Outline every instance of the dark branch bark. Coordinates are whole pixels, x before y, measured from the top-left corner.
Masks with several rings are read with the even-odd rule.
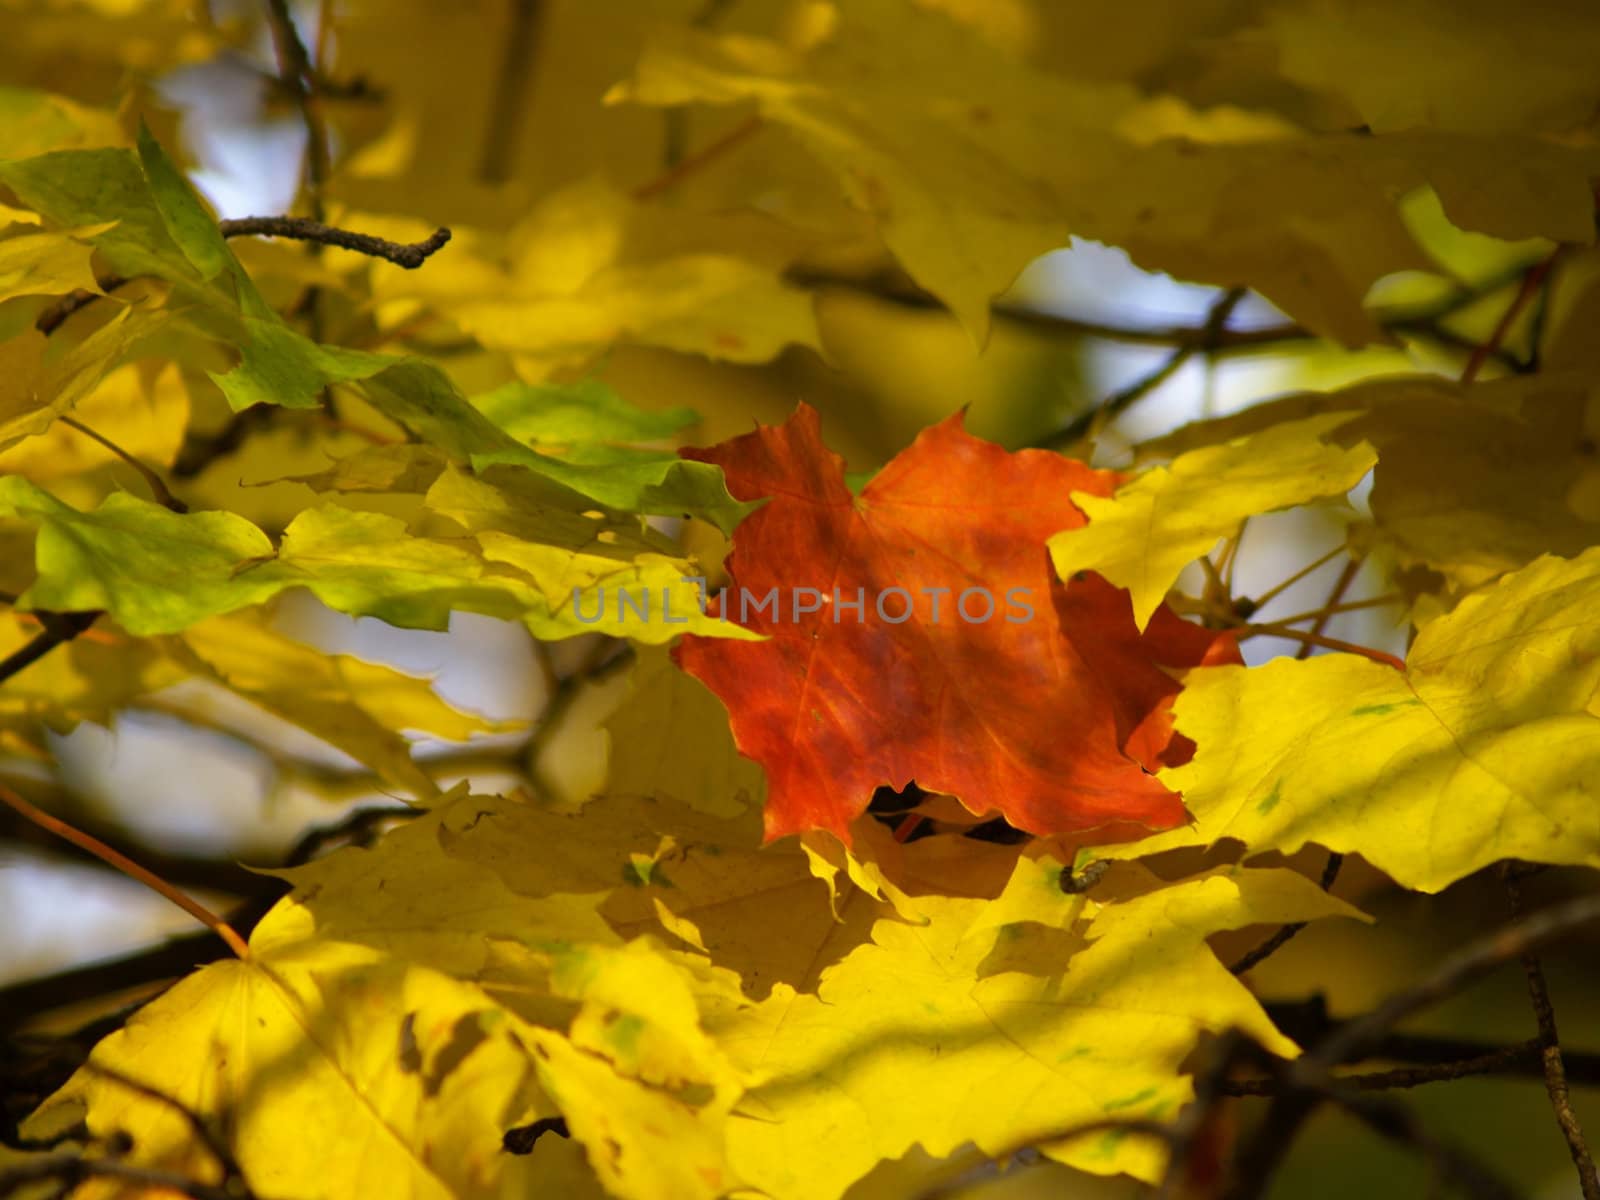
[[[1593,1158],[1587,1146],[1578,1117],[1571,1105],[1568,1081],[1552,1003],[1541,963],[1536,953],[1529,949],[1520,955],[1539,1032],[1537,1045],[1543,1076],[1557,1123],[1567,1143],[1578,1177],[1584,1200],[1600,1200],[1600,1181]],[[1517,863],[1505,863],[1502,876],[1514,918],[1522,915],[1523,903]]]
[[[1323,1043],[1311,1057],[1324,1066],[1371,1054],[1388,1031],[1407,1017],[1446,998],[1492,970],[1588,925],[1600,921],[1600,894],[1591,894],[1553,905],[1474,942],[1447,958],[1437,969],[1418,984],[1399,993],[1366,1016],[1342,1026]]]
[[[1306,922],[1286,924],[1269,938],[1234,962],[1228,969],[1235,975],[1244,974],[1268,958],[1305,928]],[[1329,891],[1336,880],[1343,863],[1343,854],[1330,853],[1320,881],[1322,890]]]
[[[451,240],[452,233],[442,226],[426,239],[415,243],[398,243],[374,236],[333,227],[311,219],[286,216],[253,216],[219,221],[219,227],[225,237],[250,236],[280,237],[340,248],[385,260],[406,269],[415,269]]]
[[[34,616],[40,619],[44,627],[41,633],[0,661],[0,685],[59,646],[69,642],[88,629],[102,614],[97,611],[76,613],[33,612]]]
[[[1048,448],[1062,448],[1072,445],[1132,407],[1155,390],[1198,353],[1210,355],[1219,347],[1228,319],[1247,293],[1245,288],[1233,288],[1222,294],[1213,305],[1196,339],[1188,340],[1181,344],[1154,370],[1108,397],[1100,405],[1083,413],[1043,444]]]

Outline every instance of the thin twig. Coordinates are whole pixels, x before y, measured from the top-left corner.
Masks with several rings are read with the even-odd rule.
[[[1591,894],[1543,909],[1474,942],[1450,956],[1420,983],[1394,996],[1372,1012],[1337,1029],[1314,1053],[1320,1065],[1348,1061],[1371,1051],[1385,1033],[1407,1017],[1434,1004],[1505,963],[1567,935],[1585,925],[1600,921],[1600,894]]]
[[[1293,321],[1247,329],[1226,329],[1211,333],[1203,326],[1144,327],[1070,317],[1003,300],[992,306],[994,316],[1011,324],[1052,335],[1078,336],[1131,344],[1176,347],[1192,344],[1205,347],[1212,356],[1280,351],[1295,344],[1320,341],[1322,336]],[[1460,287],[1439,301],[1413,308],[1373,311],[1374,320],[1384,331],[1429,339],[1468,353],[1478,346],[1438,325],[1486,296],[1517,282],[1530,267],[1526,262],[1470,287]],[[841,288],[903,307],[936,311],[945,308],[937,298],[908,284],[904,279],[860,279],[809,269],[790,270],[786,278],[800,286]],[[1490,356],[1511,371],[1524,367],[1500,348]]]
[[[127,284],[129,279],[119,276],[110,276],[97,281],[101,290],[97,292],[81,289],[75,290],[43,309],[35,319],[35,329],[47,336],[52,334],[73,315],[95,301]]]
[[[663,109],[663,128],[664,132],[662,161],[663,169],[671,170],[687,155],[689,109],[685,106],[675,105]],[[715,26],[733,5],[736,0],[704,0],[700,9],[688,20],[688,29],[707,30]]]
[[[1331,1082],[1323,1094],[1384,1138],[1413,1148],[1423,1154],[1443,1181],[1452,1183],[1473,1200],[1518,1200],[1520,1193],[1498,1175],[1495,1170],[1470,1151],[1432,1133],[1424,1127],[1411,1109],[1390,1097],[1360,1093]]]
[[[1324,1102],[1330,1102],[1369,1126],[1377,1134],[1423,1154],[1440,1178],[1453,1183],[1474,1200],[1512,1200],[1518,1194],[1472,1152],[1428,1131],[1407,1106],[1393,1098],[1364,1091],[1328,1073],[1313,1057],[1291,1062],[1275,1058],[1256,1043],[1247,1043],[1237,1058],[1268,1070],[1276,1086],[1271,1107],[1236,1156],[1233,1177],[1224,1195],[1227,1200],[1257,1200],[1267,1192],[1269,1182],[1308,1117]],[[1236,1094],[1234,1089],[1224,1084],[1226,1094]]]
[[[1253,611],[1258,611],[1291,587],[1348,549],[1345,545],[1341,544],[1314,560],[1259,596],[1253,598]]]
[[[44,630],[0,662],[0,683],[3,683],[40,659],[57,647],[71,641],[89,628],[102,614],[98,611],[60,614],[36,612],[32,615],[44,622]]]
[[[451,230],[442,226],[422,242],[398,243],[383,238],[329,226],[317,220],[288,216],[254,216],[219,221],[219,227],[224,237],[259,236],[289,238],[348,250],[385,260],[406,269],[415,269],[451,240]]]
[[[1384,1090],[1405,1089],[1431,1083],[1504,1072],[1511,1068],[1526,1064],[1536,1059],[1538,1051],[1537,1038],[1474,1057],[1448,1062],[1332,1076],[1339,1084],[1363,1090]],[[1282,1095],[1286,1086],[1276,1077],[1226,1081],[1222,1086],[1225,1094],[1237,1097],[1264,1097]]]
[[[1329,618],[1339,614],[1396,605],[1402,602],[1403,598],[1399,593],[1390,593],[1362,600],[1325,604],[1317,609],[1309,610],[1289,616],[1275,619],[1273,623],[1281,625],[1292,625],[1303,621],[1314,620],[1325,622]]]
[[[1310,637],[1302,645],[1295,657],[1300,660],[1308,658],[1314,645],[1319,644],[1309,639],[1321,638],[1331,619],[1333,608],[1338,605],[1361,569],[1362,559],[1352,556],[1346,563],[1330,589],[1323,607],[1323,615],[1316,620],[1308,632]],[[1281,625],[1287,622],[1271,622],[1275,625]]]
[[[1240,521],[1237,531],[1225,544],[1219,568],[1222,574],[1222,579],[1225,595],[1232,597],[1237,564],[1244,535],[1250,519],[1248,515]]]
[[[527,765],[527,774],[539,792],[548,796],[552,792],[542,772],[541,760],[550,742],[575,703],[585,685],[603,680],[632,661],[631,647],[616,653],[617,643],[612,639],[601,637],[589,650],[576,670],[558,680],[553,690],[547,694],[544,705],[527,745],[524,761]]]
[[[1555,1017],[1546,979],[1538,956],[1530,949],[1520,955],[1539,1032],[1539,1051],[1546,1087],[1557,1123],[1567,1143],[1579,1180],[1584,1200],[1600,1200],[1600,1181],[1593,1158],[1587,1146],[1579,1119],[1572,1107]],[[1520,917],[1523,909],[1521,886],[1514,864],[1507,863],[1501,873],[1513,917]]]
[[[224,940],[235,954],[243,960],[249,957],[249,947],[234,929],[214,913],[116,850],[36,807],[6,785],[0,782],[0,800],[24,817],[94,855],[124,874],[142,883],[194,917]]]
[[[754,135],[764,127],[760,115],[752,115],[700,150],[683,158],[655,178],[635,188],[631,194],[635,200],[644,201],[653,199],[676,187],[681,181],[722,156]]]
[[[295,25],[288,0],[265,0],[278,61],[280,81],[291,94],[307,134],[306,161],[306,190],[312,217],[319,222],[323,217],[323,189],[331,169],[331,156],[328,135],[311,82],[317,76],[310,57]]]
[[[1228,969],[1235,975],[1240,975],[1252,969],[1268,958],[1305,928],[1307,922],[1297,922],[1284,925],[1266,940],[1234,962]],[[1336,880],[1344,859],[1343,853],[1329,853],[1320,881],[1320,886],[1324,892],[1330,891]]]
[[[1541,290],[1543,285],[1565,250],[1565,245],[1559,245],[1541,261],[1525,271],[1517,292],[1486,340],[1473,351],[1464,368],[1460,380],[1464,384],[1472,383],[1490,356],[1498,350],[1516,319],[1527,305]]]
[[[1247,623],[1237,627],[1247,636],[1268,636],[1297,641],[1302,644],[1302,652],[1296,656],[1302,659],[1307,656],[1307,648],[1318,647],[1341,652],[1356,654],[1397,670],[1404,670],[1404,662],[1393,655],[1357,644],[1323,636],[1310,631],[1302,631],[1274,623],[1258,624]]]
[[[135,470],[142,478],[158,503],[176,513],[183,514],[189,511],[188,505],[174,496],[156,471],[112,441],[69,415],[62,415],[57,418],[61,423],[94,440]]]
[[[176,479],[187,479],[201,474],[211,463],[232,453],[241,447],[249,434],[270,423],[276,415],[287,411],[262,402],[233,414],[219,431],[212,433],[200,433],[190,430],[169,472]]]
[[[1061,431],[1042,443],[1046,448],[1060,448],[1071,445],[1103,428],[1105,424],[1130,408],[1169,379],[1196,353],[1210,354],[1217,348],[1230,316],[1248,292],[1243,288],[1232,288],[1223,293],[1213,304],[1201,329],[1199,338],[1183,342],[1156,368],[1110,396],[1098,406],[1078,416]]]

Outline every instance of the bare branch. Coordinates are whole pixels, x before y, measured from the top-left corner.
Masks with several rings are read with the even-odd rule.
[[[1461,383],[1472,383],[1489,358],[1498,351],[1512,325],[1531,300],[1541,293],[1548,278],[1565,250],[1565,245],[1558,245],[1550,254],[1523,273],[1518,290],[1487,339],[1473,350],[1462,372]]]
[[[1155,390],[1198,353],[1211,354],[1218,348],[1229,318],[1248,292],[1243,288],[1232,288],[1222,294],[1214,303],[1196,339],[1185,340],[1155,369],[1112,395],[1098,406],[1082,414],[1042,444],[1048,448],[1065,448],[1096,431]]]
[[[1579,1120],[1572,1107],[1556,1022],[1546,980],[1538,957],[1530,948],[1520,956],[1539,1030],[1538,1045],[1546,1087],[1557,1122],[1568,1145],[1578,1176],[1584,1200],[1600,1200],[1600,1179],[1597,1175],[1595,1163],[1586,1143]],[[1523,906],[1521,887],[1515,863],[1505,863],[1501,873],[1514,918],[1521,915]]]
[[[5,682],[59,646],[69,642],[88,629],[102,613],[96,611],[60,614],[36,611],[32,614],[44,624],[44,629],[30,641],[0,661],[0,684]]]
[[[313,217],[320,221],[323,215],[322,191],[331,169],[331,154],[328,136],[313,89],[316,73],[309,54],[294,23],[288,0],[266,0],[270,26],[278,60],[280,81],[292,96],[307,134],[306,161],[306,188]]]
[[[333,227],[316,220],[286,216],[253,216],[219,221],[219,227],[224,237],[251,236],[281,237],[341,248],[385,260],[406,269],[415,269],[451,240],[452,233],[447,227],[440,227],[425,240],[414,243],[398,243],[374,236]]]
[[[513,173],[514,158],[533,81],[544,19],[542,0],[512,0],[510,25],[503,35],[501,56],[477,171],[478,178],[488,184],[503,184]]]
[[[1474,942],[1447,958],[1437,969],[1415,986],[1399,993],[1367,1015],[1338,1029],[1310,1056],[1321,1066],[1353,1059],[1372,1051],[1385,1033],[1407,1017],[1446,998],[1497,967],[1600,920],[1600,894],[1591,894],[1551,906]]]
[[[93,854],[122,873],[140,882],[188,913],[218,935],[239,958],[249,958],[249,949],[244,940],[224,920],[196,901],[118,851],[34,806],[6,785],[0,783],[0,800],[25,818]]]
[[[1306,927],[1307,922],[1298,922],[1285,925],[1261,944],[1242,956],[1228,968],[1235,975],[1244,974],[1268,958]],[[1331,890],[1344,861],[1344,855],[1330,852],[1319,884],[1325,892]]]
[[[120,276],[111,276],[98,281],[101,292],[77,289],[43,309],[35,320],[35,329],[47,336],[53,334],[67,319],[103,296],[124,286],[129,280]]]

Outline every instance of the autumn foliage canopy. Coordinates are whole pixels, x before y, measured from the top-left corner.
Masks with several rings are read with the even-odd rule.
[[[1581,1118],[1600,1071],[1593,933],[1600,862],[1600,11],[1574,0],[1129,0],[1106,6],[1037,0],[0,0],[0,896],[0,1196],[725,1200],[1420,1195],[1433,1184],[1479,1197],[1600,1193]],[[112,961],[85,965],[91,889],[116,883]]]

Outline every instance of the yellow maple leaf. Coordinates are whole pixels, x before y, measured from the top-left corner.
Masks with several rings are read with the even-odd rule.
[[[1194,824],[1101,852],[1121,858],[1237,838],[1252,853],[1296,850],[1312,841],[1334,851],[1359,853],[1403,886],[1433,892],[1500,859],[1600,865],[1600,719],[1595,696],[1600,677],[1600,552],[1598,548],[1569,561],[1548,556],[1476,593],[1422,628],[1402,672],[1358,656],[1335,653],[1305,661],[1275,660],[1259,668],[1200,668],[1189,673],[1175,706],[1176,727],[1199,744],[1194,760],[1161,776],[1184,797]]]
[[[1072,500],[1089,518],[1087,526],[1054,535],[1048,543],[1057,572],[1065,580],[1079,570],[1094,569],[1115,585],[1130,589],[1135,620],[1142,630],[1185,566],[1235,532],[1244,518],[1346,493],[1369,471],[1377,457],[1365,443],[1347,449],[1321,441],[1320,435],[1350,420],[1347,414],[1333,414],[1272,427],[1259,434],[1184,453],[1169,466],[1147,470],[1107,499],[1075,492]]]
[[[1041,923],[1010,923],[981,936],[967,936],[986,908],[985,901],[924,896],[925,926],[886,917],[873,925],[871,941],[825,972],[814,996],[781,987],[759,1007],[733,1015],[713,1032],[757,1077],[729,1126],[730,1158],[748,1180],[782,1200],[833,1200],[881,1159],[898,1157],[917,1144],[940,1157],[969,1141],[992,1153],[1028,1137],[1109,1115],[1173,1118],[1192,1092],[1179,1067],[1201,1033],[1239,1026],[1282,1054],[1297,1049],[1273,1027],[1246,988],[1215,958],[1204,940],[1209,933],[1255,923],[1357,914],[1291,871],[1223,870],[1100,906],[1081,933],[1044,924],[1062,917],[1059,897],[1039,888]],[[1047,1153],[1083,1170],[1155,1178],[1162,1164],[1159,1149],[1113,1132],[1054,1146]]]

